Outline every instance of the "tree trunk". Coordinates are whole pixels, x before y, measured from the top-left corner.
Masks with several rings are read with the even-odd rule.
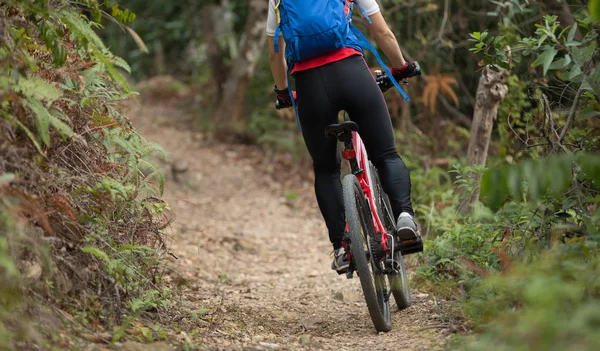
[[[471,133],[467,157],[467,161],[468,165],[473,166],[478,165],[485,166],[494,120],[496,119],[499,105],[509,91],[505,81],[510,72],[502,69],[498,72],[493,71],[489,67],[485,67],[482,75],[479,81],[476,97],[473,121],[471,127]],[[465,214],[469,209],[471,204],[475,202],[479,199],[479,189],[477,188],[468,196],[462,199],[457,208],[458,212]],[[478,184],[480,180],[480,175],[476,173],[472,173],[468,175],[474,180],[474,184]]]
[[[223,86],[222,82],[226,79],[228,70],[223,60],[223,54],[217,40],[217,24],[221,19],[223,8],[222,4],[208,3],[203,7],[204,19],[202,25],[204,41],[207,46],[207,57],[208,61],[216,88],[216,96],[215,101],[220,102],[222,98],[223,90]]]
[[[163,47],[161,43],[160,42],[155,45],[155,53],[153,61],[153,65],[154,67],[153,72],[155,76],[163,75],[166,71],[165,56]]]
[[[264,30],[266,23],[268,2],[263,0],[249,0],[249,9],[243,35],[239,46],[240,48],[238,57],[234,61],[233,66],[223,87],[223,97],[214,115],[217,127],[217,137],[224,137],[230,140],[231,134],[235,131],[235,127],[239,122],[248,83],[254,72],[254,70],[259,59],[266,41],[266,37]]]

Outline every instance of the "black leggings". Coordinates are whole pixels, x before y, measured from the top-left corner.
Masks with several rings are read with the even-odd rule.
[[[299,118],[305,143],[313,161],[315,176],[315,191],[318,204],[327,226],[330,239],[335,249],[340,248],[345,226],[345,218],[340,173],[341,164],[337,140],[325,137],[324,130],[330,124],[338,123],[338,113],[342,110],[348,112],[349,117],[359,125],[359,132],[372,162],[378,170],[384,191],[388,194],[396,218],[403,212],[413,213],[410,196],[410,179],[408,169],[397,153],[392,126],[384,98],[362,57],[357,55],[327,65],[295,73]]]

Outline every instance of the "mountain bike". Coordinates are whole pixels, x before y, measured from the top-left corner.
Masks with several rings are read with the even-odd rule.
[[[422,251],[423,243],[420,236],[412,240],[403,241],[395,235],[396,223],[388,196],[384,192],[376,169],[369,159],[366,149],[359,135],[359,126],[349,119],[345,112],[344,122],[328,126],[325,130],[326,137],[336,137],[344,146],[342,157],[349,162],[351,172],[342,179],[344,205],[346,214],[346,229],[342,244],[350,264],[346,275],[348,279],[353,278],[355,272],[358,275],[370,316],[376,330],[386,332],[392,330],[390,299],[392,294],[400,311],[410,306],[410,293],[403,255]],[[391,79],[380,71],[374,71],[379,88],[384,92],[393,86]],[[399,83],[409,84],[406,80]]]
[[[392,329],[390,302],[390,296],[392,294],[400,311],[410,306],[410,293],[403,255],[422,250],[422,240],[420,236],[413,240],[403,242],[395,236],[395,220],[388,197],[384,192],[376,169],[368,158],[368,154],[360,137],[358,124],[349,120],[346,113],[344,122],[328,126],[324,133],[329,137],[336,137],[344,146],[342,155],[350,164],[350,174],[344,176],[342,183],[344,204],[346,213],[346,234],[342,242],[350,263],[347,277],[352,279],[354,272],[358,275],[370,316],[377,331],[387,332]],[[388,77],[376,70],[376,79],[383,92],[391,87]]]

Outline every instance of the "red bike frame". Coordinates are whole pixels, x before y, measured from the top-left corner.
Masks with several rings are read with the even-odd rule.
[[[375,233],[381,235],[381,247],[389,254],[387,240],[388,235],[382,223],[376,208],[373,189],[372,188],[373,180],[369,164],[366,150],[361,138],[357,132],[353,131],[352,134],[352,138],[353,150],[345,150],[342,152],[343,156],[346,160],[356,159],[358,166],[362,171],[356,175],[363,192],[365,195],[368,201]],[[348,230],[347,223],[346,225],[346,230]]]

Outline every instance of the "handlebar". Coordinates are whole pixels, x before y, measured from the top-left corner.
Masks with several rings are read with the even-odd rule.
[[[375,77],[375,79],[379,87],[382,92],[385,92],[391,88],[395,86],[394,85],[390,77],[386,74],[380,70],[376,70],[374,71]],[[404,85],[408,85],[408,79],[403,79],[405,80],[398,81],[398,84]]]
[[[375,70],[374,72],[376,81],[381,91],[385,92],[395,86],[390,77],[386,74],[380,70]],[[276,110],[292,107],[287,105],[283,106],[281,105],[279,100],[276,100],[275,104]],[[398,84],[404,85],[408,85],[408,79],[403,79],[405,80],[398,81]]]

